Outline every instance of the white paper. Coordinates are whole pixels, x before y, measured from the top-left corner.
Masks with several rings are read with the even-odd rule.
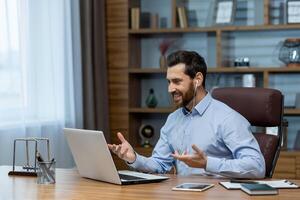
[[[258,180],[260,181],[250,180],[252,181],[263,184],[267,184],[272,187],[275,188],[282,188],[280,189],[287,188],[299,188],[299,186],[293,183],[286,180],[274,180],[270,181],[264,180],[265,181]],[[227,189],[240,189],[241,187],[241,183],[232,183],[229,181],[225,182],[220,182],[220,184],[224,186]]]

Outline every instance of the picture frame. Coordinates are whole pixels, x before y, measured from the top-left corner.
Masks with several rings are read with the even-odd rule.
[[[236,3],[235,0],[218,0],[216,3],[216,11],[215,20],[215,24],[220,25],[226,25],[233,24],[235,12]]]
[[[300,0],[287,0],[286,4],[287,16],[287,23],[290,24],[295,24],[300,23]]]

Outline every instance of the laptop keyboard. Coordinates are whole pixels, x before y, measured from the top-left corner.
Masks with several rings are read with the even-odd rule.
[[[143,178],[135,176],[122,174],[119,174],[120,179],[123,180],[130,180],[128,181],[133,180],[143,180],[146,178]]]

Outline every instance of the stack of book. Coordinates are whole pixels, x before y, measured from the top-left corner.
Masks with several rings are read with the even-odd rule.
[[[299,187],[298,185],[294,183],[287,180],[246,180],[238,179],[234,180],[234,179],[229,181],[219,182],[219,184],[229,190],[233,190],[240,189],[246,193],[250,195],[274,195],[278,194],[278,189],[298,189]]]
[[[152,14],[149,12],[141,12],[140,8],[131,8],[131,27],[132,29],[149,28],[158,28],[158,14]]]

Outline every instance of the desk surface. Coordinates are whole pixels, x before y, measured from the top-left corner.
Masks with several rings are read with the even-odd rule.
[[[216,200],[220,199],[224,200],[241,199],[254,199],[258,200],[265,199],[280,199],[299,200],[300,194],[300,189],[279,189],[279,195],[273,196],[259,196],[253,197],[246,194],[239,190],[227,190],[217,183],[223,179],[205,178],[201,176],[182,177],[173,175],[171,175],[169,180],[159,183],[140,184],[134,185],[120,186],[82,178],[78,174],[76,170],[68,169],[57,169],[56,174],[57,182],[53,185],[40,185],[36,184],[36,178],[32,177],[8,176],[7,174],[11,167],[1,166],[0,169],[0,199],[74,199],[101,199],[120,200],[124,199],[129,200],[133,200],[137,199],[141,200],[154,199],[169,199],[176,200],[205,199]],[[203,192],[194,192],[172,191],[171,188],[183,182],[201,182],[214,183],[215,187]],[[293,180],[295,183],[300,184],[300,180]]]

